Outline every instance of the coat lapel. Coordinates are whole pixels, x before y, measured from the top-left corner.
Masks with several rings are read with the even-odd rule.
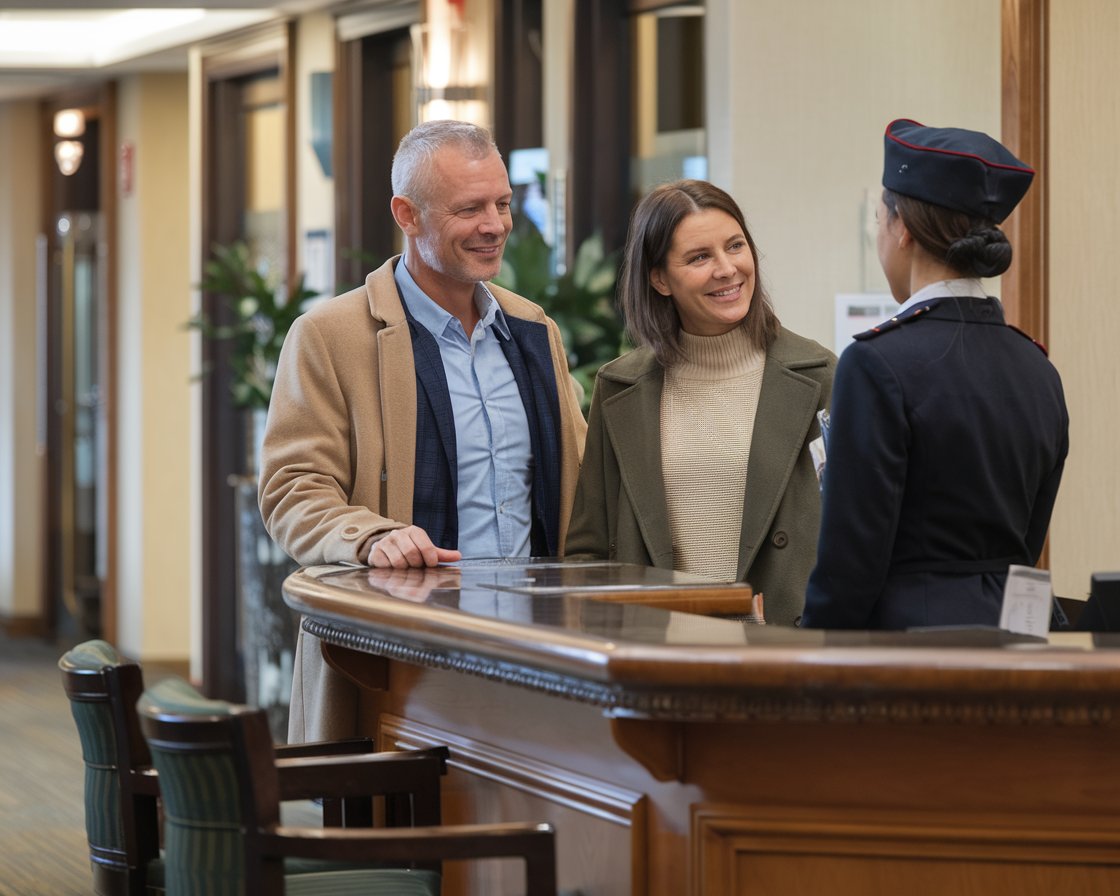
[[[781,358],[780,336],[767,355],[751,443],[739,554],[738,578],[742,580],[758,552],[774,518],[814,420],[820,398],[820,384],[790,369]]]
[[[664,373],[651,357],[651,364],[634,381],[632,385],[607,399],[603,407],[604,424],[618,462],[620,477],[637,520],[649,556],[654,564],[671,567],[673,562],[673,551],[661,463],[660,440],[660,404]]]
[[[394,470],[394,476],[386,480],[382,489],[382,507],[379,512],[390,519],[411,522],[413,510],[413,490],[415,476],[416,386],[411,336],[396,287],[393,272],[398,255],[367,276],[366,287],[372,316],[381,326],[377,334],[378,387],[380,392],[382,439],[384,447],[383,471]]]

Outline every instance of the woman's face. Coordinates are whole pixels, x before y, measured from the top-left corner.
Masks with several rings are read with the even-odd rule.
[[[683,331],[693,335],[710,336],[721,335],[736,327],[748,314],[755,286],[756,272],[750,247],[740,226],[731,215],[716,209],[706,209],[688,215],[678,224],[663,265],[651,271],[650,282],[656,291],[672,300],[680,317]]]
[[[881,197],[876,213],[877,226],[877,251],[879,260],[893,297],[899,302],[905,301],[910,296],[910,273],[909,258],[900,245],[904,226],[899,215],[891,216]]]

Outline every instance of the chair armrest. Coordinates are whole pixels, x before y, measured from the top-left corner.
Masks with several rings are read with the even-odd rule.
[[[420,864],[470,859],[518,857],[526,861],[527,893],[532,896],[556,893],[554,828],[547,824],[493,824],[450,825],[434,827],[364,829],[321,829],[278,826],[260,836],[262,853],[275,857],[294,857],[335,861],[372,863]]]
[[[349,739],[292,744],[275,745],[277,759],[329,756],[373,754],[377,752],[373,739],[368,737],[356,737]],[[446,763],[449,758],[449,747],[441,746],[411,750],[393,751],[382,751],[385,755],[402,756],[416,755],[438,757],[445,765],[441,772],[446,774]]]
[[[346,739],[290,744],[275,744],[276,757],[281,758],[290,758],[312,756],[345,755],[366,754],[376,752],[374,740],[370,737],[355,737]]]

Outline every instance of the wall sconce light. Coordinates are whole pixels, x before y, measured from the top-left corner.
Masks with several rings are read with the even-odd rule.
[[[60,138],[70,139],[81,136],[85,131],[85,116],[81,109],[72,108],[61,110],[55,114],[53,126],[55,135]]]
[[[54,114],[53,127],[55,135],[61,139],[56,143],[54,150],[55,159],[61,173],[66,176],[73,175],[79,168],[84,152],[83,144],[75,139],[85,133],[85,116],[81,109],[64,109]]]
[[[54,153],[55,159],[61,173],[66,176],[73,175],[79,168],[84,152],[84,148],[81,142],[76,140],[63,140],[56,143]]]

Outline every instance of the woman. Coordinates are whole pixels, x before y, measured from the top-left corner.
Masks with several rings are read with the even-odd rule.
[[[801,612],[806,581],[814,559],[820,509],[819,487],[808,444],[818,435],[817,412],[828,405],[836,359],[828,350],[781,327],[758,276],[758,254],[739,207],[726,192],[704,181],[686,180],[658,187],[641,201],[632,216],[620,282],[620,303],[631,339],[638,348],[603,367],[596,378],[586,448],[567,540],[567,556],[601,558],[686,571],[721,581],[747,580],[764,598],[767,623],[793,624]]]
[[[925,127],[907,119],[887,126],[882,200],[878,215],[878,254],[893,295],[904,304],[892,320],[860,336],[844,351],[837,371],[825,473],[818,561],[809,582],[803,626],[899,629],[921,625],[998,624],[1008,565],[1034,565],[1043,545],[1068,448],[1068,419],[1060,379],[1041,347],[1005,322],[999,300],[987,296],[978,279],[1002,274],[1010,264],[1012,248],[998,226],[1024,195],[1035,173],[991,137],[968,130]]]

